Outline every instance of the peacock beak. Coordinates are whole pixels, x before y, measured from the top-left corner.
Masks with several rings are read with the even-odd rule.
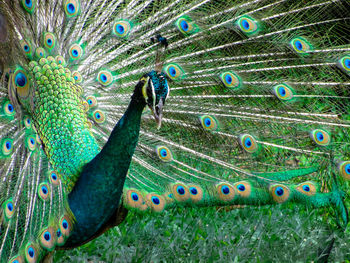
[[[162,117],[163,107],[163,101],[164,100],[160,99],[158,104],[153,107],[151,108],[153,109],[151,109],[155,118],[157,124],[157,128],[158,130],[161,126]]]

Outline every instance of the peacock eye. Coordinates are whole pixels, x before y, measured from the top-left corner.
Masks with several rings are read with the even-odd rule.
[[[51,227],[47,227],[49,228],[44,229],[41,234],[40,239],[40,245],[46,249],[49,250],[51,250],[55,247],[56,243],[55,232],[53,228]]]
[[[180,195],[184,195],[185,194],[185,190],[183,186],[180,185],[176,187],[178,188],[176,189],[178,194]]]
[[[109,71],[103,70],[98,73],[97,80],[100,84],[104,86],[108,86],[113,82],[113,78],[112,74]]]
[[[46,201],[49,197],[49,195],[50,193],[48,184],[44,182],[40,184],[38,190],[38,194],[41,199],[41,200]]]
[[[169,78],[173,80],[179,80],[184,78],[185,77],[185,73],[184,71],[180,66],[180,65],[174,63],[170,63],[172,64],[169,64],[164,67],[164,71]]]
[[[301,37],[298,37],[291,40],[290,44],[293,50],[301,54],[305,54],[312,50],[312,46],[311,45],[306,39]]]
[[[345,162],[341,162],[339,166],[339,171],[341,175],[345,180],[349,180],[350,178],[350,161],[343,161]]]
[[[72,74],[72,76],[76,82],[77,83],[81,83],[83,79],[82,78],[81,74],[77,71],[73,71]]]
[[[67,17],[72,17],[76,16],[79,12],[80,8],[80,4],[79,0],[67,0],[64,6],[65,14],[66,12]]]
[[[42,58],[46,56],[46,53],[44,49],[40,47],[36,49],[35,53],[38,58]]]
[[[216,186],[216,187],[219,199],[223,201],[229,201],[233,200],[235,196],[235,192],[233,186],[227,183],[221,183]]]
[[[138,195],[136,194],[138,193],[133,192],[132,194],[131,192],[131,197],[133,201],[137,202],[139,199]]]
[[[221,74],[220,75],[220,79],[225,86],[229,88],[237,88],[241,87],[241,80],[239,76],[236,73],[228,71],[229,72],[224,72]]]
[[[158,146],[156,147],[156,151],[158,155],[158,156],[161,160],[165,162],[169,162],[173,160],[173,157],[171,152],[170,149],[165,146]]]
[[[321,129],[316,129],[311,132],[310,136],[315,143],[320,146],[325,146],[329,145],[330,141],[330,135],[325,131]]]
[[[59,65],[65,66],[66,63],[64,58],[62,57],[64,56],[56,56],[55,59],[56,63]]]
[[[3,139],[2,144],[1,153],[5,156],[10,156],[12,154],[13,150],[13,141],[10,139]]]
[[[55,47],[56,43],[56,39],[54,34],[47,32],[45,32],[44,35],[44,45],[47,49],[51,50]]]
[[[14,214],[15,206],[12,200],[13,199],[11,199],[7,200],[4,204],[3,207],[5,218],[6,220],[10,220],[13,216]]]
[[[30,44],[28,44],[30,43],[24,40],[23,39],[20,43],[23,50],[25,54],[28,58],[31,58],[32,52],[32,48]]]
[[[293,97],[293,93],[291,89],[288,85],[284,84],[280,84],[275,86],[274,85],[273,91],[274,93],[277,97],[278,98],[285,101],[291,100]]]
[[[77,44],[73,44],[70,48],[69,51],[69,55],[72,61],[73,60],[77,60],[81,58],[83,54],[83,50],[81,46]]]
[[[258,147],[258,145],[254,137],[248,134],[244,134],[240,136],[240,143],[242,147],[245,151],[249,153],[253,153],[257,151]]]
[[[191,187],[190,189],[190,193],[193,195],[197,195],[198,194],[198,190],[194,187]]]
[[[15,115],[16,114],[14,106],[8,101],[6,101],[3,105],[3,110],[5,114],[7,117],[11,117]]]
[[[339,65],[341,69],[347,73],[350,73],[350,55],[349,55],[342,57],[339,61]]]
[[[234,186],[238,193],[240,197],[246,198],[250,196],[252,189],[251,184],[249,182],[243,181],[241,181],[236,183],[235,182]]]
[[[106,118],[103,112],[99,110],[97,110],[93,112],[93,118],[95,122],[100,124],[105,122]]]
[[[199,117],[200,122],[202,126],[205,130],[211,130],[209,131],[216,130],[218,128],[218,124],[215,118],[209,115],[203,115]]]
[[[278,203],[282,203],[288,200],[290,195],[290,191],[289,188],[283,185],[278,184],[276,185],[271,186],[270,191],[271,194],[275,202],[276,201]]]
[[[31,151],[34,151],[36,148],[36,138],[33,136],[28,136],[26,139],[26,144],[27,148]]]
[[[192,21],[189,17],[180,17],[176,22],[175,24],[179,31],[185,35],[187,35],[195,33],[198,31],[198,28]]]
[[[126,38],[130,33],[132,27],[130,22],[126,20],[118,20],[120,21],[116,21],[113,26],[113,34],[117,36],[122,38]]]
[[[316,186],[311,182],[306,182],[299,184],[296,188],[299,192],[303,194],[308,196],[312,196],[316,194]]]
[[[246,16],[244,16],[239,19],[238,18],[237,24],[239,29],[244,33],[248,35],[250,35],[254,34],[258,32],[258,24],[252,17]]]
[[[93,96],[88,96],[86,99],[87,103],[88,103],[90,108],[97,106],[97,99]]]
[[[188,188],[184,183],[179,182],[174,184],[173,183],[172,187],[171,187],[174,198],[178,201],[187,201],[190,197],[190,192]]]
[[[158,205],[160,204],[160,199],[158,197],[154,196],[153,196],[151,200],[152,200],[153,204]]]

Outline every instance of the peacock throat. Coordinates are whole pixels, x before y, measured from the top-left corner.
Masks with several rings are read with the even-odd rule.
[[[109,219],[116,211],[119,206],[125,180],[138,140],[140,128],[141,116],[146,104],[145,98],[142,93],[142,88],[147,85],[147,78],[142,78],[136,86],[130,103],[125,113],[115,126],[107,142],[101,151],[92,161],[85,165],[81,174],[72,191],[68,196],[69,202],[69,206],[74,215],[76,221],[74,230],[64,246],[71,247],[76,246],[83,243],[94,235]]]

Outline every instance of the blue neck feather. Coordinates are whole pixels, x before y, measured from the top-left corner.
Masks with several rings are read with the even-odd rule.
[[[89,163],[84,168],[73,190],[69,195],[69,205],[75,217],[76,221],[71,235],[67,241],[65,247],[73,247],[83,243],[94,235],[109,219],[115,212],[119,205],[125,180],[138,140],[140,128],[141,115],[143,110],[146,105],[141,93],[140,82],[136,87],[130,103],[125,113],[114,128],[106,144],[98,155]]]

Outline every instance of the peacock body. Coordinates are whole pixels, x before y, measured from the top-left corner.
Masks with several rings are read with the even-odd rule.
[[[227,1],[193,0],[160,1],[58,0],[0,0],[0,7],[0,104],[0,179],[1,226],[0,262],[40,262],[51,250],[80,246],[124,219],[127,210],[160,212],[175,205],[196,207],[231,205],[259,206],[278,203],[293,202],[316,208],[323,208],[334,217],[337,224],[345,227],[348,221],[347,198],[350,169],[349,145],[350,29],[349,2],[345,0],[324,1],[258,0]]]

